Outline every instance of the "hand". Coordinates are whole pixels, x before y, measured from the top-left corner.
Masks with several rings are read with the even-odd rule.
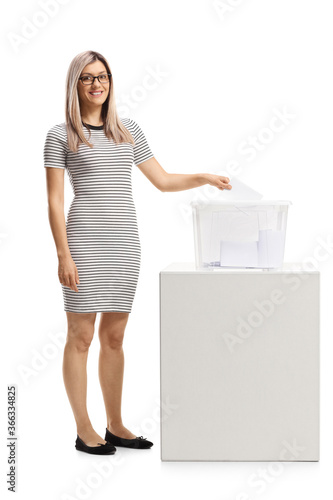
[[[76,285],[78,283],[79,285],[79,278],[77,268],[74,261],[71,256],[67,256],[63,257],[59,258],[58,274],[59,280],[61,284],[68,287],[77,292],[79,291]]]
[[[228,189],[228,190],[232,189],[232,187],[229,183],[230,181],[231,180],[227,177],[211,174],[205,174],[205,175],[207,179],[207,183],[211,185],[216,187],[221,190]]]

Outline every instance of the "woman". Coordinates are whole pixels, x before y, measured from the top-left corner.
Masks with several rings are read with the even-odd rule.
[[[66,122],[53,126],[47,133],[44,149],[44,164],[46,168],[49,219],[59,261],[58,273],[63,293],[68,329],[63,361],[63,374],[66,390],[75,418],[77,429],[76,448],[87,453],[110,454],[116,451],[115,445],[136,448],[150,448],[153,444],[141,436],[137,437],[122,424],[121,406],[124,360],[122,344],[125,330],[135,293],[139,274],[141,250],[131,184],[131,169],[134,162],[155,187],[163,192],[185,190],[209,183],[219,189],[231,189],[228,178],[211,174],[168,174],[153,156],[142,130],[133,119],[119,118],[116,110],[112,75],[109,64],[99,52],[86,51],[77,55],[69,66],[66,85]],[[100,341],[99,375],[106,411],[107,423],[105,440],[93,429],[86,407],[87,384],[86,365],[89,347],[93,337],[97,312],[101,313],[98,333]],[[66,168],[74,193],[66,224],[64,213],[64,172]]]

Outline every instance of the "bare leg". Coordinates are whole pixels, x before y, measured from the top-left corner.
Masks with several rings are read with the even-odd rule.
[[[77,433],[82,440],[89,446],[98,446],[98,443],[104,443],[106,442],[93,428],[88,415],[86,403],[87,397],[87,374],[86,369],[89,347],[93,338],[96,313],[90,313],[84,314],[67,312],[68,330],[63,360],[63,376],[66,390],[74,415],[77,427]]]
[[[121,404],[124,368],[124,354],[122,346],[125,328],[129,317],[129,313],[117,312],[109,312],[107,313],[102,313],[99,325],[100,353],[99,360],[99,377],[106,409],[107,425],[108,430],[117,436],[129,439],[137,437],[123,425],[121,413]]]

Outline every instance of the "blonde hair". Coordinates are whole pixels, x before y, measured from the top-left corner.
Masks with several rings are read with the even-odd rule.
[[[75,56],[68,69],[66,80],[66,96],[65,109],[68,147],[72,152],[77,152],[80,143],[84,143],[92,148],[93,144],[86,139],[83,128],[77,87],[80,75],[85,66],[99,59],[104,65],[108,73],[111,73],[110,67],[106,59],[100,53],[93,51],[85,51]],[[131,134],[122,123],[118,116],[116,109],[113,84],[113,75],[110,79],[108,96],[102,107],[101,117],[104,124],[104,130],[106,137],[113,140],[117,143],[128,142],[134,145],[134,140]],[[89,140],[91,136],[91,132],[89,128]]]

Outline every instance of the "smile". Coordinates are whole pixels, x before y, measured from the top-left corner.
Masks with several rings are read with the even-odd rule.
[[[100,96],[103,92],[104,91],[100,91],[96,92],[90,92],[89,91],[90,95],[95,96]]]

